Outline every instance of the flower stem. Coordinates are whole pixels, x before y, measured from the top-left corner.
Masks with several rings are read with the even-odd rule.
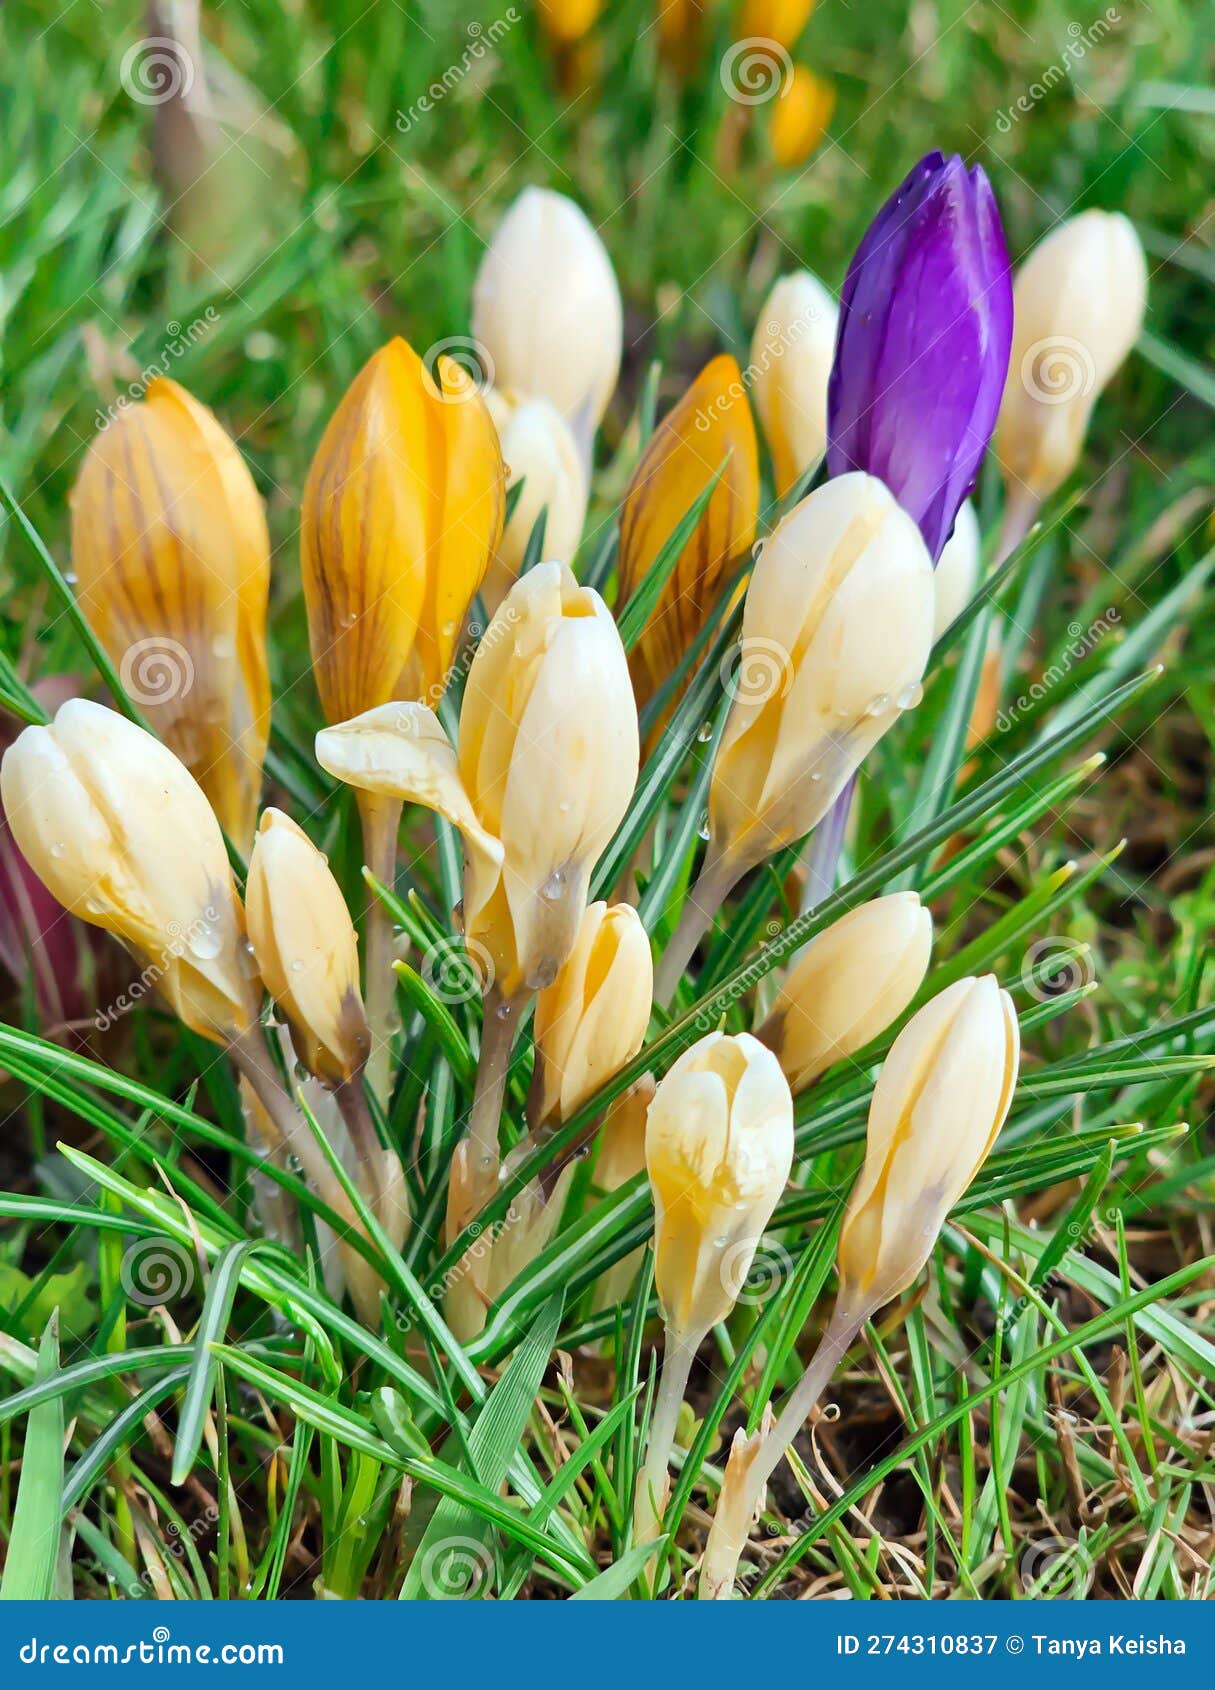
[[[353,1208],[301,1115],[280,1083],[259,1031],[251,1027],[237,1035],[228,1047],[239,1073],[245,1077],[264,1108],[280,1148],[293,1154],[320,1196],[353,1230],[360,1230]]]
[[[837,1303],[822,1339],[802,1377],[791,1393],[748,1473],[737,1515],[749,1521],[753,1518],[768,1480],[803,1426],[813,1407],[833,1376],[840,1361],[872,1311],[866,1308],[854,1313]],[[738,1560],[746,1543],[715,1515],[702,1563],[699,1590],[700,1599],[728,1599],[733,1592]]]
[[[380,1168],[381,1148],[363,1086],[363,1076],[361,1072],[333,1087],[333,1096],[347,1130],[358,1164],[358,1181],[360,1188],[379,1219],[383,1183]]]
[[[748,865],[739,866],[715,854],[709,854],[698,878],[685,899],[678,923],[660,959],[655,976],[654,1001],[666,1009],[670,1004],[697,946],[708,931],[722,904]]]
[[[446,1238],[450,1244],[497,1193],[500,1164],[499,1129],[512,1048],[523,998],[507,999],[493,986],[484,995],[482,1037],[468,1133],[456,1148],[450,1168],[446,1220]],[[481,1330],[489,1297],[491,1254],[488,1239],[478,1241],[463,1255],[449,1285],[444,1307],[450,1327],[461,1342],[470,1341]]]
[[[366,1066],[367,1081],[376,1097],[385,1104],[390,1093],[392,1040],[396,1030],[392,921],[378,897],[371,891],[364,913],[364,1000],[371,1037],[371,1053]],[[356,794],[362,830],[364,861],[379,883],[391,888],[395,880],[397,836],[402,807],[400,800],[360,791]]]
[[[652,1542],[657,1535],[666,1503],[669,1480],[668,1472],[680,1407],[683,1402],[693,1360],[703,1333],[680,1334],[667,1327],[661,1373],[649,1430],[646,1458],[638,1478],[634,1499],[633,1536],[635,1545]]]

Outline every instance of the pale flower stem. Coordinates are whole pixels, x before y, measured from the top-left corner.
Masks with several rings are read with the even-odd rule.
[[[1027,536],[1038,514],[1041,502],[1033,495],[1022,491],[1010,495],[1007,499],[993,568],[997,568],[1005,562]]]
[[[392,1039],[396,1030],[395,1005],[396,978],[393,969],[393,927],[390,915],[376,895],[370,891],[364,917],[364,1002],[371,1035],[371,1052],[366,1067],[367,1081],[378,1100],[386,1105],[390,1091]],[[364,862],[381,884],[391,888],[395,879],[397,836],[402,808],[402,801],[360,791],[357,796],[363,839]]]
[[[282,1148],[293,1154],[320,1196],[353,1230],[360,1230],[352,1205],[308,1129],[303,1117],[279,1082],[269,1055],[257,1029],[251,1028],[237,1035],[229,1045],[229,1051],[238,1070],[248,1081],[265,1110]]]
[[[789,1396],[750,1470],[738,1514],[751,1521],[770,1477],[804,1425],[817,1400],[831,1380],[841,1359],[872,1312],[868,1307],[854,1313],[837,1303],[822,1339],[802,1377]],[[727,1599],[732,1595],[738,1563],[745,1542],[714,1518],[703,1560],[700,1581],[700,1595]]]
[[[468,1136],[472,1157],[471,1171],[478,1186],[496,1180],[499,1163],[499,1130],[511,1055],[518,1023],[520,999],[506,1000],[492,986],[484,996],[482,1034]]]
[[[383,1190],[381,1171],[381,1148],[363,1086],[363,1076],[361,1072],[334,1087],[333,1096],[348,1132],[358,1164],[358,1184],[379,1219]]]
[[[678,924],[659,961],[655,976],[654,1001],[664,1008],[668,1007],[698,945],[709,929],[722,904],[746,868],[726,863],[722,858],[710,856],[706,860],[699,877],[686,897]]]
[[[634,1500],[633,1537],[635,1544],[650,1543],[657,1536],[666,1502],[670,1456],[674,1447],[677,1422],[695,1354],[703,1333],[678,1334],[667,1328],[659,1384],[649,1429],[646,1458],[638,1478]]]

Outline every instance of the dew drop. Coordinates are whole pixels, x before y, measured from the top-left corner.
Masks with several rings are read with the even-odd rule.
[[[566,874],[564,869],[558,868],[553,870],[541,888],[541,895],[546,901],[555,902],[563,896],[566,890]]]
[[[906,710],[914,708],[920,703],[923,696],[923,686],[918,683],[913,683],[901,690],[896,699],[896,704],[900,710]]]
[[[187,944],[187,949],[196,959],[205,961],[213,959],[219,954],[221,946],[220,934],[211,924],[201,924],[191,931]]]
[[[697,829],[698,835],[702,840],[708,841],[710,835],[710,828],[709,813],[707,809],[702,813]]]

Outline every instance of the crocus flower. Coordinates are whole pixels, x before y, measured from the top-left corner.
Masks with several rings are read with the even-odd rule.
[[[1134,226],[1124,215],[1091,208],[1055,226],[1021,263],[1015,278],[1016,333],[996,442],[1011,505],[1019,502],[1032,510],[1059,487],[1078,462],[1092,409],[1099,395],[1123,363],[1142,330],[1148,281],[1146,257]]]
[[[244,920],[218,822],[199,785],[178,758],[156,738],[114,711],[82,699],[63,703],[50,726],[28,726],[5,752],[0,767],[0,792],[9,826],[23,856],[54,897],[76,917],[116,935],[145,968],[145,975],[189,1027],[208,1039],[226,1044],[256,1024],[261,990],[244,954]]]
[[[590,466],[592,439],[615,388],[622,354],[623,316],[618,284],[604,244],[581,208],[565,195],[531,186],[522,192],[503,218],[485,252],[473,286],[472,329],[498,384],[519,392],[546,396],[565,416],[578,441],[584,464]]]
[[[823,137],[835,108],[835,91],[830,83],[803,65],[797,65],[773,104],[769,134],[769,141],[775,162],[783,169],[794,169],[808,158]]]
[[[832,476],[858,468],[880,478],[919,525],[934,562],[941,554],[961,502],[973,487],[996,420],[1008,366],[1012,334],[1012,294],[1007,251],[995,199],[984,171],[933,151],[919,162],[873,220],[854,255],[842,290],[840,324],[830,388],[827,463]]]
[[[630,667],[639,704],[644,704],[671,674],[702,628],[724,585],[731,565],[750,549],[755,536],[759,496],[757,436],[739,365],[732,356],[721,355],[712,359],[654,431],[631,479],[622,508],[619,567],[619,603],[623,607],[639,586],[683,517],[720,469],[720,476],[663,589],[634,652]]]
[[[176,383],[163,377],[150,382],[144,402],[123,407],[91,443],[72,493],[72,556],[81,606],[131,696],[160,736],[197,778],[227,832],[242,850],[248,847],[255,823],[270,717],[266,622],[270,567],[269,538],[261,498],[237,448],[212,413]]]
[[[778,494],[783,497],[824,452],[827,438],[827,394],[838,322],[838,308],[833,297],[816,276],[803,270],[779,278],[761,309],[750,350],[751,392],[772,457]]]
[[[549,400],[538,397],[528,398],[491,388],[485,398],[498,433],[510,489],[522,482],[515,505],[504,529],[480,592],[489,614],[494,614],[520,573],[532,532],[542,512],[545,516],[543,557],[571,565],[581,538],[588,498],[588,487],[578,445],[564,417]]]

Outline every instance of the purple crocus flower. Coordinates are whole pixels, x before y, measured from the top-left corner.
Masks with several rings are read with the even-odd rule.
[[[935,563],[948,539],[960,504],[973,487],[997,417],[1009,362],[1013,313],[1009,259],[995,198],[982,167],[968,170],[960,157],[931,152],[917,164],[870,224],[851,262],[842,292],[840,318],[829,388],[827,468],[831,475],[859,469],[877,475],[918,523]]]

